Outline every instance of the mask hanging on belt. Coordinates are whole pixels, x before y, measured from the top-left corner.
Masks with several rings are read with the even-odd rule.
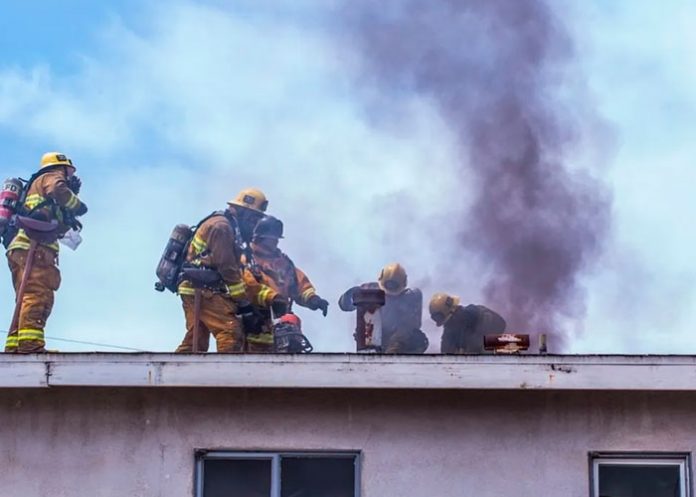
[[[67,231],[63,237],[59,239],[59,242],[67,247],[72,250],[75,251],[82,242],[82,238],[79,232],[71,228],[69,231]]]

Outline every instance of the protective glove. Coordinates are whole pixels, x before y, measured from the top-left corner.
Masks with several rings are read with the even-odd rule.
[[[243,330],[245,334],[256,334],[261,332],[264,319],[257,309],[248,303],[244,303],[237,308],[237,315],[241,318]]]
[[[286,299],[278,295],[273,300],[271,304],[271,308],[273,313],[274,318],[279,318],[284,315],[288,313],[288,303]]]
[[[63,222],[64,224],[79,233],[82,229],[82,224],[77,220],[75,212],[65,209],[63,211]]]
[[[315,294],[308,300],[307,305],[310,310],[316,310],[320,309],[324,317],[327,317],[329,302]]]
[[[68,178],[67,183],[68,187],[73,193],[77,195],[80,192],[82,183],[80,178],[76,175],[73,175]]]
[[[79,217],[82,216],[88,212],[88,208],[87,208],[86,204],[85,204],[81,202],[77,209],[75,209],[74,214],[75,217]]]

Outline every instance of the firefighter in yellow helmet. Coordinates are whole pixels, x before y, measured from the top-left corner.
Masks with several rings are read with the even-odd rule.
[[[328,309],[328,302],[317,295],[316,291],[305,273],[295,266],[291,259],[278,248],[279,239],[283,237],[283,223],[275,217],[265,215],[255,227],[249,253],[245,254],[244,260],[247,273],[253,276],[256,282],[264,286],[271,288],[281,296],[289,303],[288,312],[293,302],[313,310],[321,309],[325,317]],[[258,309],[265,318],[257,325],[262,329],[260,333],[246,336],[250,350],[256,352],[274,352],[274,340],[273,324],[270,313],[266,310]]]
[[[253,235],[253,231],[256,225],[264,216],[268,206],[268,201],[266,195],[260,190],[256,188],[245,188],[239,192],[237,196],[228,202],[228,207],[235,215],[237,220],[243,243],[249,245]]]
[[[57,222],[56,229],[49,235],[42,237],[34,255],[33,266],[30,271],[22,300],[18,319],[8,334],[5,346],[5,352],[32,353],[45,351],[44,327],[53,307],[54,295],[61,283],[61,276],[57,265],[59,248],[58,241],[72,228],[78,229],[82,226],[75,219],[87,213],[87,206],[78,198],[81,182],[75,174],[76,168],[68,157],[58,152],[50,152],[42,155],[39,171],[32,176],[27,185],[25,200],[18,213],[22,216],[46,222]],[[18,292],[25,269],[32,238],[36,237],[30,230],[19,229],[12,238],[7,248],[7,256],[15,291]]]
[[[192,352],[195,319],[195,288],[201,288],[201,305],[199,317],[199,351],[207,351],[210,333],[215,337],[218,353],[250,351],[248,342],[251,334],[255,333],[258,320],[257,308],[272,309],[278,315],[285,314],[287,307],[284,299],[274,290],[257,282],[247,274],[242,263],[244,244],[240,230],[242,222],[240,218],[250,212],[266,208],[267,201],[260,191],[250,189],[242,192],[235,200],[228,202],[228,210],[215,212],[200,222],[196,228],[187,253],[183,280],[177,290],[182,299],[186,322],[187,332],[176,352]]]
[[[400,263],[391,263],[382,269],[377,282],[369,282],[349,289],[339,298],[339,307],[344,311],[352,311],[356,309],[353,303],[353,293],[360,288],[367,289],[381,288],[385,293],[385,304],[381,311],[382,317],[382,347],[384,353],[424,353],[428,346],[428,340],[425,334],[421,331],[423,298],[422,293],[418,288],[407,288],[407,273]]]
[[[228,210],[234,214],[238,224],[240,251],[243,277],[253,304],[254,314],[245,314],[244,325],[244,332],[246,337],[245,350],[253,353],[272,352],[273,346],[272,323],[269,316],[269,306],[263,304],[272,296],[275,307],[273,314],[280,317],[287,310],[288,304],[286,300],[274,290],[260,280],[253,269],[251,244],[254,228],[265,215],[269,202],[264,192],[257,188],[250,187],[240,191],[234,199],[228,201]]]
[[[467,354],[484,352],[483,343],[484,335],[505,332],[506,322],[498,313],[482,305],[469,305],[465,307],[461,305],[459,297],[443,293],[436,293],[431,299],[429,305],[430,316],[437,326],[444,326],[441,342],[441,354]]]

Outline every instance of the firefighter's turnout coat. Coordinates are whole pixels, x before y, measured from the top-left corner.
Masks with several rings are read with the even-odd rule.
[[[308,307],[310,299],[316,294],[316,290],[307,276],[301,269],[297,268],[291,259],[279,249],[269,250],[259,245],[252,243],[251,245],[256,271],[262,283],[268,286],[284,297],[291,300],[301,306]]]
[[[504,318],[494,311],[482,305],[471,305],[465,306],[458,305],[449,319],[445,323],[441,341],[441,352],[447,354],[476,354],[484,352],[484,335],[501,333],[505,332],[506,324]]]
[[[240,302],[249,301],[262,306],[268,306],[277,293],[270,288],[255,283],[244,277],[243,269],[240,262],[241,254],[237,240],[238,233],[231,221],[222,213],[210,217],[199,225],[190,243],[186,257],[186,262],[191,265],[216,271],[220,277],[220,283],[213,287],[200,289],[202,295],[199,322],[199,336],[200,351],[207,351],[210,333],[216,338],[217,352],[237,352],[244,350],[244,335],[241,322],[237,314],[237,307]],[[195,286],[192,281],[185,280],[179,285],[178,292],[182,299],[186,322],[187,332],[176,352],[190,352],[192,348],[194,323],[194,304]]]
[[[6,342],[5,351],[27,353],[44,351],[44,328],[54,303],[54,292],[58,290],[61,280],[58,262],[59,245],[57,239],[63,236],[70,228],[64,223],[66,215],[80,211],[85,207],[79,198],[68,186],[65,168],[59,167],[42,173],[29,185],[23,210],[34,218],[49,222],[54,220],[58,221],[58,227],[53,240],[39,244],[34,256],[33,267],[29,275],[21,305],[17,329],[10,330]],[[15,291],[18,292],[27,262],[27,257],[31,240],[24,230],[20,229],[8,245],[7,256]]]

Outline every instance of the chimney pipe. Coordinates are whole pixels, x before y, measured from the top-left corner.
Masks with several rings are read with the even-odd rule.
[[[381,309],[384,305],[386,296],[384,291],[380,289],[367,289],[359,288],[353,294],[353,303],[357,308],[356,317],[357,320],[355,333],[356,347],[357,352],[382,352],[382,322]]]

